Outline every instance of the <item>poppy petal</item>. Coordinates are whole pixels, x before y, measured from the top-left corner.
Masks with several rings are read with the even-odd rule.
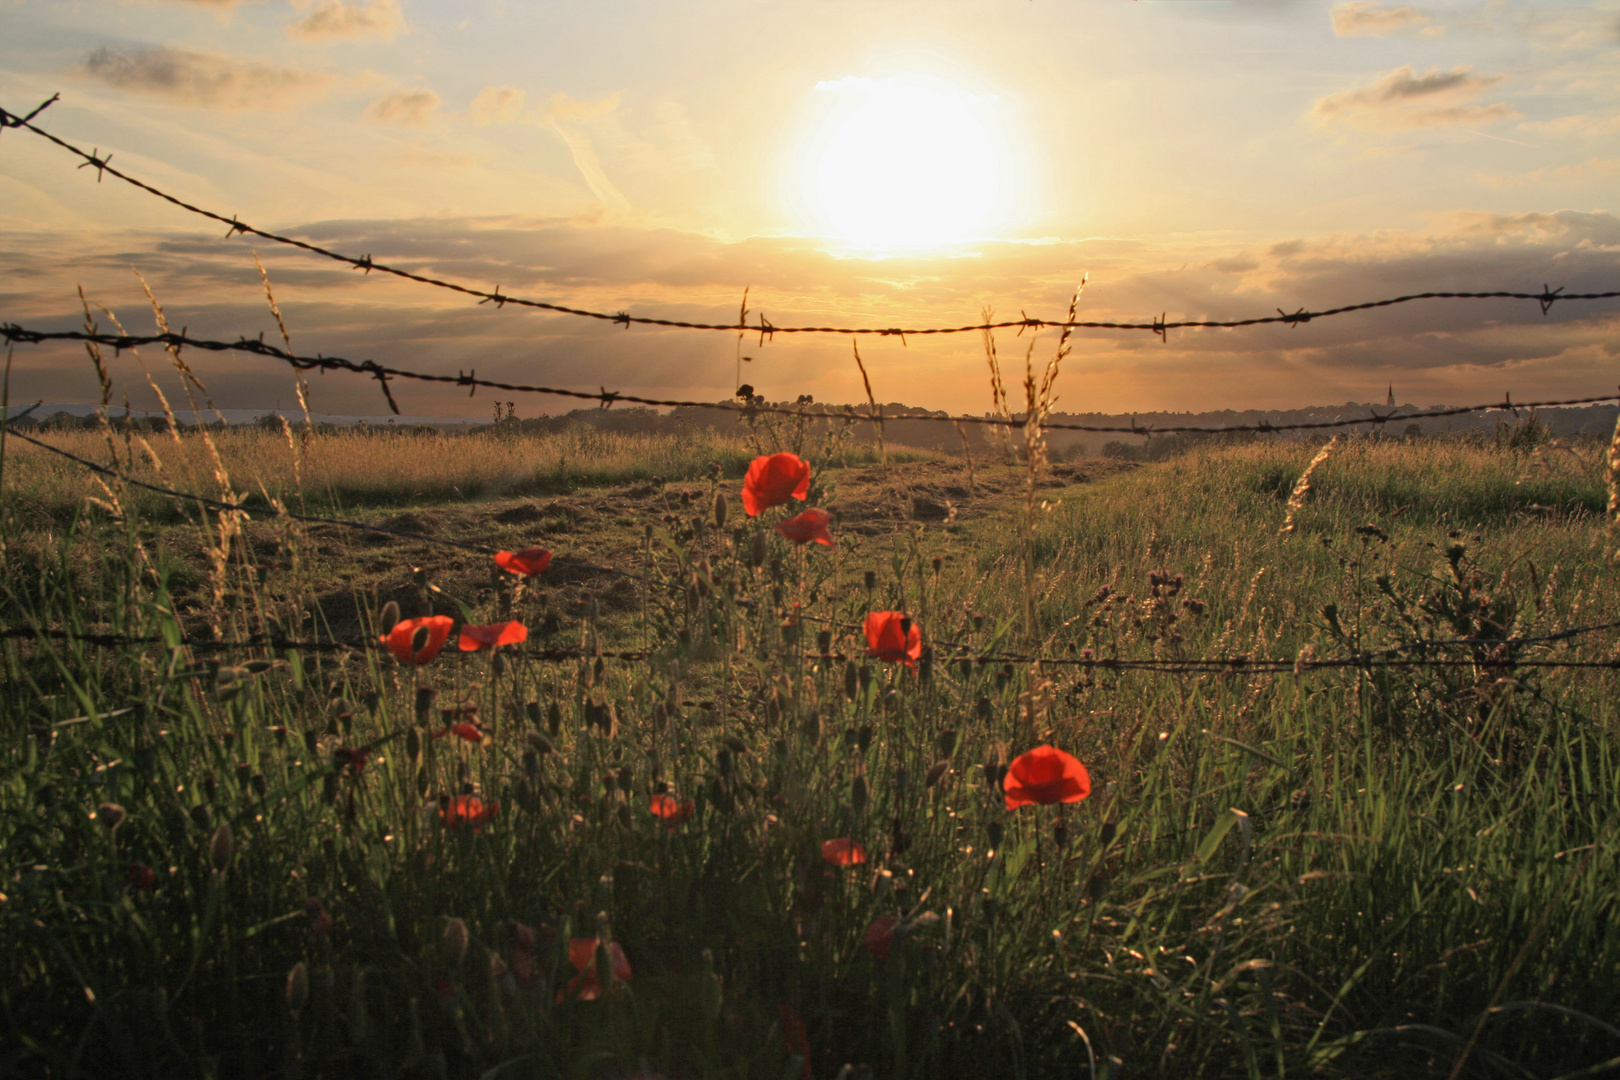
[[[514,620],[502,623],[479,625],[463,625],[458,640],[458,647],[464,651],[473,651],[486,648],[493,649],[503,645],[522,643],[527,640],[527,628],[520,622]]]
[[[448,616],[435,615],[403,620],[393,627],[390,632],[379,639],[402,662],[420,665],[430,662],[437,657],[448,637],[454,621]]]
[[[809,542],[813,542],[828,546],[833,546],[833,539],[827,527],[832,517],[828,512],[819,508],[811,508],[774,526],[776,531],[790,541],[801,544]]]
[[[804,500],[808,495],[811,466],[794,454],[784,452],[757,457],[750,465],[744,478],[742,501],[747,515],[752,516],[793,499]]]
[[[1021,755],[1010,764],[1003,785],[1007,810],[1035,804],[1046,805],[1081,801],[1090,795],[1091,786],[1088,769],[1076,758],[1050,745],[1041,745]]]
[[[494,555],[494,561],[504,570],[527,577],[538,575],[546,570],[552,558],[551,552],[543,547],[533,546],[517,552],[499,551]]]

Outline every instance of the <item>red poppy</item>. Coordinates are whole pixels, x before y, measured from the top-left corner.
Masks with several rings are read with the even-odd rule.
[[[435,659],[446,642],[453,623],[449,616],[435,615],[403,620],[395,625],[390,633],[380,638],[394,655],[404,663],[425,664]]]
[[[783,1003],[779,1010],[783,1035],[784,1046],[788,1053],[799,1057],[801,1061],[800,1080],[813,1080],[814,1075],[810,1063],[810,1051],[806,1028],[803,1018],[789,1003]]]
[[[800,544],[813,542],[832,547],[833,539],[827,527],[832,517],[828,512],[819,508],[812,508],[775,525],[775,530],[790,541]]]
[[[899,919],[892,915],[882,915],[873,920],[863,936],[863,946],[880,959],[886,959],[890,953]]]
[[[141,862],[132,862],[129,868],[127,878],[129,884],[137,890],[148,891],[156,887],[156,875],[151,867]]]
[[[868,613],[864,626],[868,644],[866,656],[882,660],[903,662],[915,670],[915,663],[922,651],[920,627],[902,612],[884,611]]]
[[[445,828],[454,829],[466,825],[472,826],[475,832],[480,831],[484,825],[492,821],[498,814],[500,807],[499,800],[485,804],[482,799],[474,795],[460,795],[450,799],[448,804],[440,807],[441,820]]]
[[[463,651],[473,651],[485,648],[493,649],[499,646],[524,642],[527,638],[527,629],[518,621],[509,621],[502,623],[479,625],[466,624],[462,626],[458,639],[459,648]]]
[[[649,805],[653,815],[663,820],[666,826],[672,829],[689,818],[695,810],[695,802],[691,800],[681,802],[669,794],[659,793],[651,796]]]
[[[500,551],[495,554],[494,559],[498,566],[512,573],[527,577],[537,576],[546,570],[552,558],[551,552],[543,547],[535,546],[516,552]]]
[[[839,838],[826,841],[821,845],[821,853],[824,860],[835,866],[846,866],[866,863],[866,854],[861,846],[849,838]]]
[[[487,735],[477,724],[465,722],[448,725],[445,729],[433,733],[431,738],[438,739],[452,734],[465,741],[476,743],[482,743],[487,739]]]
[[[742,493],[743,506],[749,516],[755,516],[767,509],[785,503],[791,498],[802,500],[807,499],[811,470],[810,465],[794,454],[785,452],[755,458],[745,475]]]
[[[584,1002],[599,999],[602,991],[596,968],[597,938],[576,938],[569,941],[569,957],[578,974],[568,983],[567,994]],[[609,942],[606,947],[614,976],[620,981],[628,981],[633,973],[621,946],[616,942]]]
[[[1077,758],[1050,745],[1041,745],[1019,756],[1009,766],[1003,784],[1007,809],[1012,810],[1027,805],[1077,802],[1089,796],[1091,789],[1089,774],[1086,768]]]

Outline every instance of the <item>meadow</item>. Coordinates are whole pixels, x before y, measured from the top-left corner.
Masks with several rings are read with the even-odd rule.
[[[4,745],[0,749],[0,1074],[57,1077],[741,1078],[1468,1076],[1574,1080],[1620,1068],[1620,936],[1615,936],[1618,640],[1619,615],[1602,446],[1554,447],[1523,427],[1498,440],[1261,441],[1203,446],[1149,465],[1082,459],[1045,468],[1012,446],[975,460],[845,445],[789,426],[761,426],[745,438],[237,432],[139,438],[118,430],[41,437],[158,484],[388,525],[393,535],[214,510],[88,475],[12,438],[0,445]],[[810,464],[805,494],[747,514],[744,476],[756,456],[786,452]],[[1034,786],[1034,803],[1008,808],[1032,750],[1047,745],[1085,763],[1086,797]],[[796,542],[775,526],[813,506],[831,512],[831,544]],[[463,651],[478,627],[515,621],[526,641]],[[515,561],[442,541],[553,554]]]

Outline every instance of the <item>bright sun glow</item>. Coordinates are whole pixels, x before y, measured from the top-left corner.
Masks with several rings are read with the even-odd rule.
[[[971,94],[940,80],[917,76],[880,79],[851,77],[818,85],[817,91],[828,107],[807,151],[801,178],[801,197],[820,228],[855,248],[866,250],[924,249],[984,236],[1008,219],[1013,193],[1013,163],[997,119],[995,98]]]

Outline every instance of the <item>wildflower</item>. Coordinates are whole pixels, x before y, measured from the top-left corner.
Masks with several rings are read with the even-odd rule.
[[[516,552],[500,551],[495,554],[494,559],[498,566],[512,573],[527,577],[539,575],[546,570],[550,563],[552,556],[550,551],[542,547],[535,546]]]
[[[371,751],[369,747],[351,748],[341,747],[333,750],[333,755],[335,763],[340,770],[347,768],[351,777],[358,777],[364,769]]]
[[[459,795],[442,802],[439,810],[442,823],[446,829],[455,829],[465,825],[471,825],[475,832],[481,831],[484,825],[494,820],[500,809],[500,801],[492,801],[487,804],[477,795]]]
[[[691,800],[682,802],[665,792],[651,795],[650,804],[651,813],[662,820],[668,828],[673,829],[681,823],[690,818],[695,808],[695,802]]]
[[[865,655],[882,660],[903,662],[914,670],[922,651],[920,627],[903,613],[890,611],[868,613],[864,623],[868,645]]]
[[[866,853],[859,844],[847,837],[825,841],[821,846],[822,857],[828,863],[835,866],[848,866],[866,863]]]
[[[524,642],[527,638],[527,629],[522,623],[515,621],[484,625],[463,625],[458,638],[459,648],[463,651],[473,651],[486,648],[493,649],[500,646]]]
[[[465,741],[473,743],[483,743],[487,738],[486,733],[477,724],[468,722],[461,722],[448,725],[445,729],[432,733],[432,739],[438,739],[446,736],[453,735]]]
[[[582,1001],[597,1000],[601,995],[602,990],[597,971],[597,956],[598,938],[574,938],[569,941],[569,959],[578,973],[567,985],[567,995]],[[614,977],[620,981],[628,981],[633,973],[621,946],[616,942],[609,942],[603,947],[607,952]]]
[[[1078,759],[1049,745],[1041,745],[1019,756],[1009,766],[1003,784],[1007,809],[1012,810],[1026,805],[1077,802],[1089,796],[1091,787],[1088,771]]]
[[[751,464],[745,476],[742,493],[743,506],[749,516],[755,516],[767,509],[785,503],[791,498],[802,500],[807,499],[811,472],[810,465],[794,454],[785,452],[756,458]]]
[[[401,662],[420,665],[430,662],[435,659],[445,644],[454,621],[448,616],[436,615],[403,620],[396,624],[389,634],[380,639]]]
[[[886,959],[890,953],[899,919],[892,915],[882,915],[873,920],[866,931],[863,938],[862,945],[880,959]]]
[[[128,883],[134,888],[141,891],[149,891],[155,888],[156,882],[156,875],[152,868],[146,864],[137,861],[131,863],[127,876]]]
[[[819,508],[811,508],[793,517],[778,523],[775,527],[776,531],[790,541],[799,544],[813,542],[832,547],[833,539],[827,528],[832,516],[826,511]]]

